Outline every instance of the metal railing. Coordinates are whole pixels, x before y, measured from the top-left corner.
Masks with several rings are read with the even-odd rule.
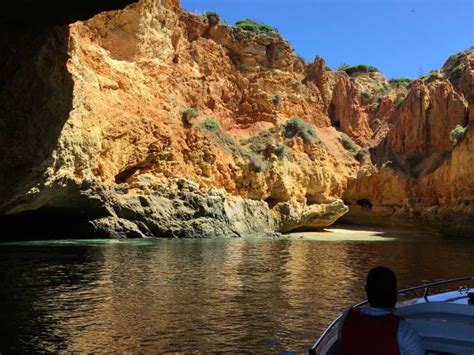
[[[474,281],[474,276],[467,276],[469,277],[464,277],[438,281],[407,288],[397,291],[398,294],[403,294],[408,293],[419,290],[424,289],[424,293],[423,297],[428,303],[428,295],[430,288],[437,286],[444,285],[456,282],[467,281]],[[325,337],[332,329],[336,325],[343,315],[342,314],[337,317],[321,335],[316,342],[309,350],[310,353],[314,353],[314,351],[319,345]],[[354,305],[350,308],[354,308],[362,306],[368,303],[368,300],[361,302]]]

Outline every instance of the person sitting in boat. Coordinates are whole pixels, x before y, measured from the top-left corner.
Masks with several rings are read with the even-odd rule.
[[[346,355],[358,354],[375,355],[390,355],[395,354],[408,355],[424,355],[424,348],[421,339],[414,328],[408,322],[392,313],[397,300],[397,281],[394,272],[387,268],[379,266],[374,268],[369,271],[365,288],[370,307],[352,308],[346,312],[339,338],[341,354]]]

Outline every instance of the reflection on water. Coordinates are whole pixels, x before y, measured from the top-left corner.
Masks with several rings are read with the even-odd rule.
[[[439,240],[389,240],[382,242],[340,240],[336,242],[302,239],[263,240],[242,238],[229,240],[172,240],[35,242],[0,245],[1,293],[0,352],[77,351],[85,352],[142,351],[148,352],[165,351],[303,351],[336,315],[350,304],[363,299],[363,279],[368,269],[377,264],[387,265],[398,273],[400,286],[416,284],[422,279],[455,277],[474,273],[474,243]]]

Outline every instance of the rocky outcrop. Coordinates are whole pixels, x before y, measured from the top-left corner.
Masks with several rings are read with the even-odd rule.
[[[364,99],[361,92],[357,88],[356,84],[352,82],[349,78],[342,76],[336,85],[332,99],[331,108],[331,116],[333,125],[339,128],[355,140],[359,145],[368,145],[373,133],[369,123],[369,106],[362,103]]]
[[[413,83],[409,94],[393,119],[393,127],[387,135],[387,144],[395,155],[398,163],[412,170],[416,170],[421,162],[434,154],[441,154],[452,149],[452,143],[449,138],[450,131],[458,125],[466,126],[468,122],[468,112],[466,103],[463,97],[456,92],[450,83],[442,78],[437,78],[430,82],[417,81]]]
[[[350,213],[344,217],[346,221],[357,223],[372,221],[381,224],[415,224],[438,229],[449,235],[460,236],[473,235],[472,221],[474,217],[472,203],[473,186],[471,182],[474,175],[472,137],[473,131],[469,124],[469,107],[461,91],[456,89],[442,74],[436,73],[423,80],[419,80],[413,83],[406,99],[391,118],[392,127],[385,138],[378,147],[372,150],[372,158],[377,165],[363,168],[356,179],[351,180],[344,201],[350,205]],[[464,137],[455,143],[450,138],[450,133],[457,125],[468,127]]]
[[[470,120],[473,120],[474,114],[474,53],[472,49],[458,53],[450,57],[443,66],[442,71],[460,94],[464,96],[469,105]]]
[[[103,12],[86,20],[63,25],[43,25],[33,30],[28,28],[0,34],[0,49],[9,55],[0,57],[0,149],[0,223],[29,225],[23,222],[40,215],[46,231],[61,212],[61,229],[55,232],[62,236],[155,237],[182,237],[235,236],[324,228],[347,214],[347,219],[361,223],[376,221],[422,220],[436,226],[462,225],[472,213],[464,198],[468,195],[470,170],[471,132],[454,147],[449,139],[450,128],[468,121],[467,95],[470,89],[469,53],[460,59],[464,64],[462,77],[454,81],[452,65],[447,64],[440,75],[402,86],[389,83],[381,73],[357,73],[350,75],[328,70],[322,57],[308,64],[296,56],[289,43],[278,34],[250,32],[183,11],[177,0],[142,0],[121,10]],[[366,149],[350,152],[341,144],[341,130]],[[423,213],[437,206],[437,213]]]
[[[0,176],[5,187],[15,181],[14,187],[1,190],[1,210],[5,216],[26,216],[37,210],[45,215],[60,210],[67,216],[81,215],[81,222],[88,220],[86,232],[115,237],[204,237],[212,235],[233,236],[308,228],[320,228],[330,224],[347,211],[341,200],[347,177],[355,173],[356,161],[341,146],[326,114],[330,87],[306,78],[306,64],[296,57],[288,43],[278,35],[255,33],[220,24],[211,24],[206,18],[183,12],[177,0],[156,1],[144,0],[121,11],[104,12],[87,21],[46,29],[43,37],[26,29],[23,35],[16,37],[5,36],[1,45],[22,57],[12,57],[8,69],[15,73],[14,65],[26,71],[24,75],[7,77],[4,86],[2,123],[20,134],[5,137],[3,149],[16,156],[5,155]],[[286,133],[285,125],[291,116],[300,116],[313,131],[309,142],[302,133]],[[31,77],[38,85],[29,88],[24,77]],[[192,107],[198,114],[183,117],[183,112]],[[185,178],[192,191],[175,182]],[[31,39],[38,45],[27,49]],[[154,188],[142,184],[145,178]]]

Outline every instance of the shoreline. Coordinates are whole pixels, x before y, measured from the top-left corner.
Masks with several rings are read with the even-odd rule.
[[[299,239],[325,241],[370,241],[419,240],[437,240],[441,238],[441,234],[429,231],[402,227],[379,227],[369,226],[365,227],[361,226],[343,225],[339,225],[337,226],[331,226],[320,231],[302,232],[296,232],[285,234],[285,236],[294,239]]]

